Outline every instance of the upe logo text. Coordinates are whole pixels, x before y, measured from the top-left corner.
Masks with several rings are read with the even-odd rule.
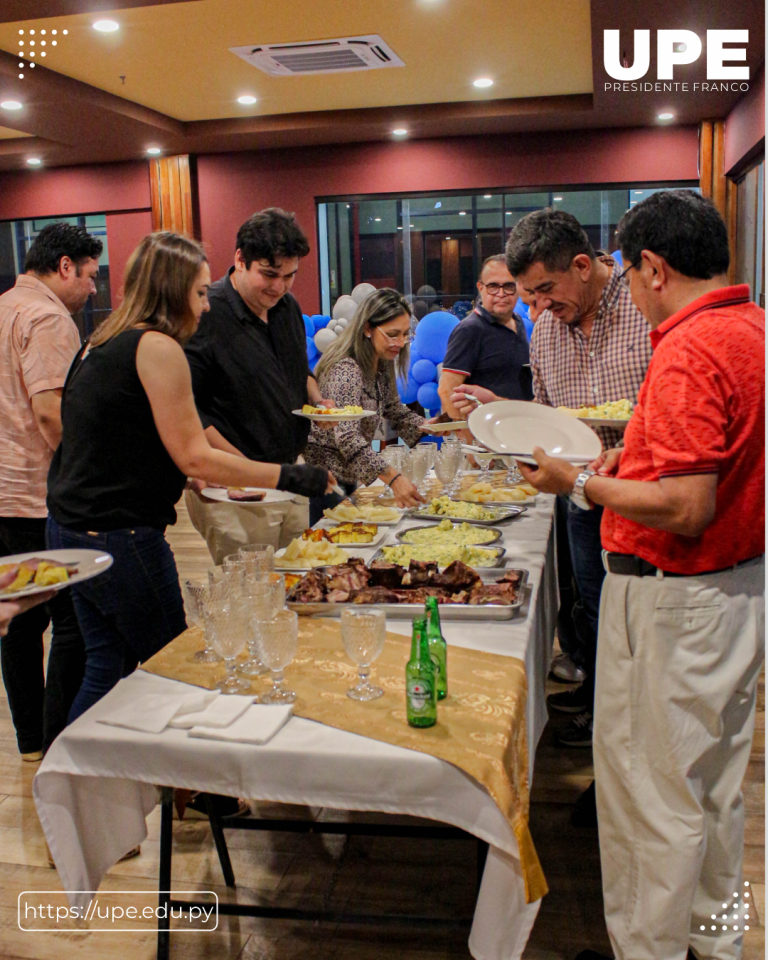
[[[749,30],[708,30],[706,35],[707,47],[707,80],[749,80],[749,67],[725,65],[725,61],[746,61],[746,47],[725,47],[724,44],[748,44]],[[618,81],[633,81],[645,77],[650,67],[651,30],[634,30],[634,60],[631,66],[622,64],[619,30],[604,30],[604,67],[609,76]],[[702,54],[702,42],[698,35],[689,29],[657,30],[657,80],[673,80],[675,65],[693,64]]]

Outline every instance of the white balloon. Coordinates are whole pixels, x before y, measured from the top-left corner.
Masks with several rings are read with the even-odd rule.
[[[324,352],[336,338],[336,333],[326,327],[320,330],[314,337],[314,342],[320,353]]]
[[[333,328],[334,331],[337,335],[344,331],[344,326],[341,321],[340,321],[335,324]],[[346,320],[345,323],[347,322]]]
[[[358,304],[370,294],[376,291],[376,287],[368,282],[364,282],[357,285],[351,292],[351,298]]]
[[[350,321],[346,318],[341,318],[338,322],[337,326],[339,326],[343,329],[346,328],[349,322]]]
[[[349,295],[342,295],[337,301],[333,309],[332,316],[335,321],[343,318],[350,319],[353,317],[358,305]]]
[[[435,288],[428,284],[420,286],[417,292],[417,297],[432,297],[436,296],[436,292]]]

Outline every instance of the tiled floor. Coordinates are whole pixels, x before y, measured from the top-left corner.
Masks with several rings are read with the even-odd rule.
[[[448,917],[471,916],[475,889],[475,847],[473,842],[354,838],[232,832],[227,836],[238,884],[235,895],[224,888],[208,825],[200,821],[175,824],[173,878],[175,889],[213,889],[223,898],[298,906],[327,904],[372,912],[421,912]],[[524,956],[528,960],[567,960],[584,948],[610,952],[602,912],[597,830],[575,830],[569,823],[572,802],[592,779],[590,750],[555,748],[551,728],[569,719],[554,717],[544,734],[537,755],[530,824],[549,885]],[[59,933],[23,933],[17,926],[17,898],[20,891],[58,889],[58,876],[47,866],[44,842],[31,797],[31,781],[37,767],[19,761],[6,700],[0,698],[0,960],[45,960],[71,956],[86,960],[150,960],[155,955],[155,936],[146,932],[93,933],[77,929],[72,921]],[[223,918],[216,933],[180,933],[173,937],[171,956],[177,960],[451,960],[469,957],[465,933],[383,926],[301,924],[287,921]],[[746,814],[745,878],[751,882],[756,919],[745,939],[744,960],[759,960],[765,953],[764,860],[764,688],[761,684],[757,731],[745,786]],[[101,891],[132,889],[152,891],[158,887],[159,810],[150,815],[150,833],[139,858],[113,867]],[[169,533],[181,575],[200,577],[209,564],[206,548],[191,526],[181,504],[179,524]],[[280,806],[280,816],[345,818],[344,812]],[[261,805],[260,813],[275,815],[277,805]]]

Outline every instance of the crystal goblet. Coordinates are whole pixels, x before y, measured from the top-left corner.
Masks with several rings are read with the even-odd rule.
[[[383,696],[383,690],[369,682],[371,664],[380,656],[384,646],[386,635],[386,617],[383,611],[372,608],[344,609],[341,616],[342,639],[345,651],[352,661],[358,666],[359,684],[347,690],[347,696],[352,699],[366,702]]]
[[[514,457],[504,456],[501,459],[507,467],[507,473],[504,479],[505,483],[511,486],[524,482],[525,479],[519,469],[517,462]]]
[[[258,579],[265,574],[274,570],[274,548],[271,544],[255,543],[241,547],[237,552],[245,567],[246,577],[254,579]]]
[[[284,575],[272,572],[264,574],[260,580],[247,579],[244,594],[249,616],[248,644],[249,658],[238,667],[238,672],[245,677],[260,676],[268,670],[259,657],[258,640],[255,624],[260,621],[273,619],[285,605],[286,588]]]
[[[261,702],[270,704],[293,703],[296,698],[296,692],[283,688],[284,668],[290,664],[294,658],[298,647],[298,616],[294,611],[280,610],[274,618],[268,620],[254,621],[254,627],[257,634],[257,642],[260,659],[271,671],[273,685],[270,691],[261,697]]]
[[[225,676],[216,686],[225,694],[236,694],[251,690],[249,682],[237,676],[236,667],[236,659],[245,647],[248,633],[248,616],[247,605],[242,597],[231,600],[214,600],[209,604],[208,621],[212,632],[214,649],[225,662],[227,671]]]

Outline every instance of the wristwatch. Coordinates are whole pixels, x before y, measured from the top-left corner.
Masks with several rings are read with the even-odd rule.
[[[570,493],[570,499],[579,508],[585,510],[591,510],[594,506],[587,498],[585,491],[585,485],[589,478],[595,475],[595,471],[584,469],[577,477],[573,487]]]

